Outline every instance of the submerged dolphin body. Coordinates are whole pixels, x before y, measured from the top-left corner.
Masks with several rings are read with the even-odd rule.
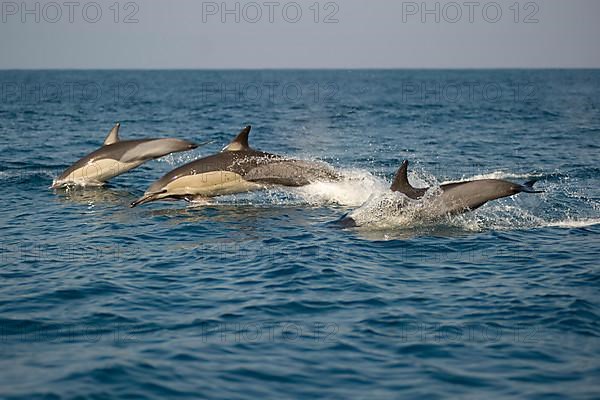
[[[255,150],[249,146],[248,141],[251,126],[247,126],[219,153],[196,160],[171,171],[155,182],[149,187],[143,196],[131,203],[131,207],[162,199],[184,199],[189,201],[224,195],[257,190],[272,185],[278,185],[294,187],[303,186],[319,180],[338,180],[339,177],[332,168],[323,163],[292,159],[277,155]]]
[[[108,180],[138,166],[147,161],[161,157],[171,153],[185,151],[196,148],[197,144],[187,141],[174,138],[130,140],[120,141],[118,134],[120,126],[118,122],[109,133],[104,141],[103,146],[79,160],[66,170],[54,180],[51,188],[58,188],[71,185],[82,185],[99,186]]]
[[[531,193],[542,193],[533,189],[536,179],[528,181],[521,185],[509,181],[498,179],[483,179],[445,184],[439,186],[440,193],[433,193],[427,200],[427,217],[436,218],[446,215],[455,215],[474,210],[480,207],[489,201],[514,195],[522,192]],[[403,194],[409,199],[415,201],[421,201],[430,188],[414,188],[408,181],[407,173],[408,161],[405,160],[397,172],[390,188],[392,192],[399,192]],[[345,227],[354,227],[358,226],[357,222],[350,213],[343,217],[338,222]]]

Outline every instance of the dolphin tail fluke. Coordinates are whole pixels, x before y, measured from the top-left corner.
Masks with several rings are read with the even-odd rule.
[[[520,186],[520,191],[528,193],[542,193],[545,191],[541,190],[535,190],[533,186],[539,180],[536,178],[528,181],[521,185]]]

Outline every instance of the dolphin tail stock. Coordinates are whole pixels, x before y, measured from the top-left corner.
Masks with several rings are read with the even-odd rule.
[[[535,190],[533,186],[539,180],[537,177],[526,182],[521,185],[519,185],[519,188],[521,192],[530,193],[544,193],[544,191],[542,190]]]

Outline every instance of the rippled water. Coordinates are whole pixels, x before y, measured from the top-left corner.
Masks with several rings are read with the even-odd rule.
[[[529,71],[0,71],[0,181],[4,189],[0,210],[2,224],[0,284],[0,395],[7,398],[246,398],[269,397],[384,398],[397,397],[448,398],[592,398],[600,396],[600,359],[598,306],[600,209],[600,71]],[[127,205],[164,173],[189,160],[218,151],[246,124],[254,125],[250,141],[256,149],[330,163],[346,178],[340,182],[222,197],[206,205],[190,206],[183,202],[161,202],[130,209]],[[369,223],[359,229],[339,229],[330,221],[388,194],[390,179],[404,157],[411,161],[410,181],[425,186],[452,180],[492,177],[522,182],[537,176],[543,195],[525,194],[488,203],[476,212],[427,224],[375,208]],[[212,144],[148,163],[113,180],[106,188],[50,191],[51,180],[80,157],[98,147],[115,121],[121,121],[121,138],[174,136]]]

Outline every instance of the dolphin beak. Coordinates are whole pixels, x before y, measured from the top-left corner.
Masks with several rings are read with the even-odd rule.
[[[148,196],[147,198],[144,196],[130,203],[130,208],[133,208],[137,206],[145,203],[151,201]]]
[[[213,143],[213,140],[208,140],[210,141],[199,142],[201,143],[188,142],[187,147],[188,145],[188,150],[196,149],[196,148],[200,147]]]
[[[202,147],[208,145],[214,142],[214,140],[209,140],[207,141],[201,142],[198,144],[194,144],[195,147],[193,148]]]
[[[163,193],[165,192],[158,192],[160,193],[155,193],[145,194],[141,197],[131,203],[130,204],[130,208],[133,208],[139,205],[140,205],[156,200],[159,194]]]

